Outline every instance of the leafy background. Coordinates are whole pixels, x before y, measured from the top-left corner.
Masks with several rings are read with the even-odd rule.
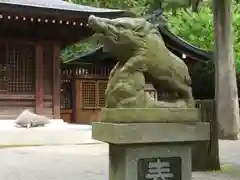
[[[211,4],[209,2],[205,2],[201,7],[198,13],[195,13],[188,9],[181,9],[177,10],[176,14],[174,15],[170,12],[164,14],[167,20],[167,24],[173,33],[181,37],[190,43],[202,49],[213,51],[214,38],[213,35],[213,17],[211,8]],[[240,73],[240,30],[240,5],[236,3],[233,3],[233,32],[234,48],[236,63],[236,71]]]
[[[201,5],[200,9],[197,14],[190,9],[183,8],[172,11],[168,11],[164,13],[165,17],[167,21],[167,24],[172,32],[177,35],[196,46],[202,49],[209,50],[213,50],[213,22],[211,6],[211,0],[205,0]],[[127,10],[133,12],[138,16],[142,16],[155,10],[160,6],[160,1],[154,0],[95,0],[69,0],[69,2],[97,7],[118,8]],[[234,30],[233,34],[235,55],[236,55],[236,68],[237,72],[240,72],[240,13],[240,5],[234,1],[233,6],[233,28]],[[94,37],[91,37],[83,41],[66,48],[62,52],[62,60],[64,61],[74,57],[78,54],[82,52],[96,47],[96,42]],[[187,0],[183,0],[184,3]],[[174,5],[171,6],[174,7]]]
[[[114,8],[125,9],[136,14],[138,16],[143,16],[152,12],[160,7],[162,1],[172,2],[175,4],[171,4],[171,10],[165,8],[164,17],[170,30],[175,34],[192,44],[204,50],[212,51],[214,43],[213,32],[213,18],[211,6],[212,0],[203,0],[198,11],[199,12],[193,12],[191,8],[186,8],[184,4],[178,2],[183,2],[187,4],[189,0],[120,0],[68,0],[69,2],[97,7]],[[193,80],[193,93],[195,97],[199,99],[214,98],[214,63],[212,59],[206,64],[201,64],[199,63],[190,67],[189,68],[190,73]],[[240,74],[240,5],[235,1],[233,1],[233,35],[237,74]],[[80,53],[96,47],[97,44],[94,36],[82,42],[80,42],[67,48],[62,51],[62,60],[64,61],[74,57]],[[240,76],[237,75],[238,82],[238,87],[240,87]],[[179,6],[184,8],[178,8]]]
[[[131,12],[132,12],[138,16],[142,16],[149,11],[149,7],[151,2],[148,0],[68,0],[68,2],[70,2],[78,4],[87,5],[97,7],[112,8],[117,9],[115,8],[121,9],[125,9]],[[61,56],[63,61],[65,61],[73,58],[83,52],[96,47],[97,45],[96,41],[94,36],[85,40],[73,45],[66,48],[62,51],[62,55]]]

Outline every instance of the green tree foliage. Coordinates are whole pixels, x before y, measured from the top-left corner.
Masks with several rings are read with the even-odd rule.
[[[173,33],[189,42],[190,43],[204,50],[212,51],[214,46],[213,27],[213,17],[211,7],[211,0],[203,0],[197,13],[192,11],[192,9],[186,7],[192,6],[199,4],[198,0],[128,0],[68,0],[69,2],[97,7],[124,9],[134,13],[138,16],[143,16],[147,13],[151,13],[152,11],[161,7],[164,2],[170,3],[170,8],[174,11],[168,11],[164,13],[166,20],[168,26]],[[210,61],[206,64],[199,64],[188,67],[193,80],[193,86],[194,96],[201,99],[208,98],[213,98],[214,94],[214,61]],[[233,16],[234,38],[234,48],[236,56],[236,66],[237,72],[240,72],[240,9],[240,5],[235,2],[233,5]],[[68,60],[81,53],[97,46],[94,36],[84,41],[66,48],[62,53],[62,60]],[[206,88],[199,87],[204,84]],[[183,8],[178,9],[179,7]]]
[[[171,12],[165,13],[165,15],[169,27],[173,33],[181,37],[190,43],[204,50],[213,51],[214,46],[213,27],[213,17],[211,7],[208,2],[207,4],[202,5],[199,12],[195,13],[188,9],[180,9],[176,11],[176,14],[172,14]],[[233,25],[234,33],[233,31],[234,37],[233,35],[234,43],[234,50],[236,58],[236,68],[237,72],[240,72],[240,15],[240,5],[235,3],[233,5]]]
[[[166,23],[173,33],[182,38],[188,42],[204,50],[213,51],[214,47],[213,26],[213,18],[211,6],[211,1],[206,1],[202,4],[198,13],[193,12],[189,9],[179,9],[173,13],[169,12],[165,13]],[[188,67],[192,77],[193,85],[193,89],[194,97],[199,99],[214,98],[214,63],[211,59],[207,64],[199,64]],[[235,2],[233,4],[233,30],[234,48],[236,63],[236,68],[237,74],[240,73],[240,11],[240,5]],[[238,87],[240,89],[240,76],[237,75]],[[202,87],[204,84],[204,88]]]
[[[138,16],[140,16],[144,14],[148,11],[149,5],[149,4],[148,0],[69,0],[69,2],[76,3],[76,4],[89,5],[95,7],[107,8],[118,9],[123,9],[132,12]]]
[[[166,23],[173,33],[182,38],[188,42],[204,50],[212,51],[214,47],[213,26],[213,16],[210,8],[206,5],[202,5],[198,13],[193,12],[189,9],[179,9],[173,13],[169,12],[165,13]],[[192,80],[193,94],[196,99],[214,99],[214,62],[211,60],[205,64],[199,63],[189,66],[189,70]]]
[[[200,12],[198,13],[194,13],[187,9],[183,10],[183,9],[178,10],[174,16],[171,12],[165,13],[166,21],[168,26],[174,34],[175,34],[181,37],[190,43],[195,45],[202,49],[207,50],[213,50],[213,43],[214,45],[213,36],[213,32],[212,17],[211,10],[208,8],[202,8]]]
[[[119,9],[124,9],[137,15],[138,16],[143,16],[147,13],[151,13],[154,10],[159,8],[163,5],[167,3],[168,4],[167,9],[170,7],[175,10],[176,10],[177,7],[186,7],[190,4],[192,4],[189,2],[196,2],[200,0],[66,0],[66,1],[77,4],[87,5],[91,6],[96,7]],[[94,36],[84,41],[82,41],[66,48],[62,51],[62,60],[64,61],[73,58],[80,53],[88,50],[97,46]]]
[[[90,37],[92,38],[88,38],[87,40],[83,41],[80,42],[67,47],[66,48],[62,50],[61,55],[61,57],[62,61],[66,61],[72,59],[77,56],[81,53],[86,51],[90,49],[92,49],[96,47],[96,42],[95,44],[94,38]]]

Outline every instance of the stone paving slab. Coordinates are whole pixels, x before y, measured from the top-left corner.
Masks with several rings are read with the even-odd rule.
[[[26,129],[27,128],[16,128],[13,120],[0,120],[0,147],[13,146],[29,146],[64,145],[72,145],[85,144],[89,144],[100,143],[97,141],[92,139],[91,130],[91,126],[83,125],[79,125],[67,124],[60,120],[54,120],[49,124],[44,127],[38,127]]]
[[[100,143],[97,141],[92,139],[91,137],[91,133],[88,131],[76,130],[70,129],[72,130],[60,130],[56,131],[50,130],[43,130],[39,131],[32,129],[27,129],[29,130],[17,131],[11,131],[13,132],[5,131],[0,131],[0,147],[13,146],[43,146],[64,145],[70,145],[87,144],[91,144]]]
[[[0,180],[64,180],[68,179],[75,180],[108,180],[108,146],[105,144],[96,144],[94,145],[81,145],[59,146],[29,147],[0,149],[0,167],[1,171],[0,176]],[[197,172],[193,173],[193,180],[240,180],[240,141],[220,141],[220,150],[221,160],[223,167],[223,171],[215,172]]]

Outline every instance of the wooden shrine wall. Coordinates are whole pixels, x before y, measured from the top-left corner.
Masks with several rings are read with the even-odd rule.
[[[35,69],[36,65],[36,45],[32,43],[20,42],[1,42],[0,45],[0,119],[15,119],[23,110],[28,109],[33,112],[35,112],[36,102],[36,92],[35,88],[36,79],[35,77],[36,73]],[[52,52],[51,48],[45,45],[42,45],[43,49],[43,65],[44,71],[43,75],[44,97],[44,112],[43,114],[51,117],[52,115]]]
[[[53,46],[54,45],[45,43],[46,44],[42,44],[43,50],[43,90],[44,94],[43,105],[43,114],[51,118],[53,117],[53,69],[53,55],[54,49],[53,51]]]
[[[19,43],[15,44],[10,43],[10,44],[1,43],[0,46],[0,74],[0,119],[11,119],[16,117],[22,111],[27,108],[32,111],[34,111],[35,103],[34,95],[35,93],[35,70],[34,72],[35,64],[35,46],[28,44],[24,44]]]
[[[85,79],[81,80],[79,79],[76,84],[77,91],[76,92],[76,98],[77,102],[76,107],[78,111],[77,112],[77,123],[86,124],[88,124],[94,121],[98,121],[100,117],[99,115],[100,115],[101,108],[103,108],[105,104],[105,91],[107,84],[107,80],[97,80],[99,79],[91,80]]]
[[[111,70],[112,66],[105,66],[86,64],[79,67],[70,68],[72,67],[66,67],[62,68],[62,80],[61,84],[62,88],[61,93],[61,116],[65,121],[83,124],[88,124],[94,121],[99,120],[99,114],[101,109],[105,104],[105,91],[107,84],[108,76]],[[73,115],[73,112],[75,108],[75,115]],[[70,100],[72,99],[76,100],[73,102]]]
[[[67,67],[65,64],[62,68],[61,93],[61,118],[65,120],[63,121],[82,124],[90,124],[94,121],[98,121],[100,118],[100,114],[101,108],[105,107],[105,91],[107,86],[109,74],[113,66],[109,65],[102,65],[86,64],[85,65],[71,66]],[[157,95],[155,91],[153,91],[152,86],[147,85],[149,86],[144,89],[147,93],[155,99]]]

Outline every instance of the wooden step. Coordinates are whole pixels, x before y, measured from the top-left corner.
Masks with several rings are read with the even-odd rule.
[[[13,106],[9,107],[0,107],[0,120],[6,119],[4,120],[11,119],[15,119],[25,110],[29,110],[31,112],[35,113],[35,108],[33,107],[16,107]],[[46,116],[48,118],[52,119],[53,117],[53,112],[52,108],[44,108],[43,111],[44,112],[40,115]]]
[[[3,120],[14,120],[19,116],[15,115],[8,115],[0,114],[0,121]]]
[[[0,114],[0,120],[14,120],[19,116],[17,115],[11,115],[7,114],[9,115],[4,114]],[[53,119],[53,115],[51,114],[46,114],[42,115],[50,119]]]

